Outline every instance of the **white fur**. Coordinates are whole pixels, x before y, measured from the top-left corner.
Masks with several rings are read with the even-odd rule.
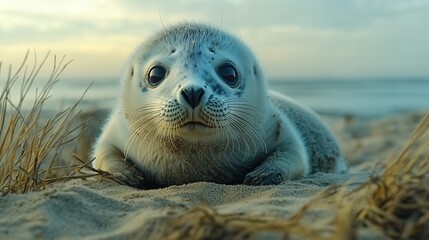
[[[290,99],[277,93],[268,93],[265,78],[253,53],[241,42],[231,35],[205,25],[185,23],[166,30],[143,43],[130,58],[126,72],[122,80],[120,103],[111,115],[94,148],[94,167],[116,174],[124,183],[140,187],[144,186],[155,187],[199,181],[210,181],[226,183],[271,184],[307,175],[312,171],[305,138],[293,119],[281,108],[282,104],[289,104],[295,107],[293,111],[301,111],[311,115],[315,115],[312,111]],[[239,88],[229,87],[219,76],[215,69],[226,61],[235,64],[240,78]],[[158,63],[167,69],[168,75],[157,88],[150,88],[144,80],[150,68]],[[183,88],[204,88],[204,93],[197,107],[193,110],[185,101],[182,94]],[[212,128],[197,126],[193,128],[181,124],[193,121],[217,127]],[[317,118],[308,123],[318,122]]]

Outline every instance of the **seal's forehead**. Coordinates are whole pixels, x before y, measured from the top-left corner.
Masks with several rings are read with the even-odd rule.
[[[150,39],[148,43],[153,46],[157,45],[160,43],[169,44],[173,49],[175,45],[185,42],[193,43],[198,44],[204,44],[214,48],[218,48],[225,49],[230,47],[234,45],[242,45],[237,38],[223,31],[213,27],[206,25],[202,24],[186,23],[181,24],[177,25],[165,29],[154,36]]]

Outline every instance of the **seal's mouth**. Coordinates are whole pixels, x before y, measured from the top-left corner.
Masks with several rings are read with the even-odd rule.
[[[201,122],[191,121],[189,122],[187,122],[180,127],[185,128],[189,130],[200,129],[210,128],[209,126]]]

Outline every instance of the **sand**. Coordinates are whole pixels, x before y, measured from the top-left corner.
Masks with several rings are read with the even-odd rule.
[[[119,185],[108,180],[89,179],[85,180],[74,180],[63,183],[56,183],[39,192],[33,192],[22,194],[9,194],[0,198],[0,239],[156,239],[169,233],[173,228],[174,220],[195,207],[206,206],[222,215],[233,214],[244,216],[262,218],[288,219],[310,200],[316,198],[329,186],[347,183],[350,189],[367,181],[377,163],[385,161],[392,152],[405,143],[415,126],[423,116],[423,113],[411,113],[375,119],[366,119],[350,116],[322,116],[333,130],[341,144],[350,166],[350,172],[343,174],[332,174],[320,173],[276,186],[260,186],[226,185],[205,182],[201,182],[152,190],[141,190]],[[308,211],[302,220],[307,226],[324,225],[329,226],[332,213],[329,209],[317,208]],[[383,236],[379,231],[361,226],[358,230],[358,239],[379,239]],[[276,239],[282,236],[277,231],[260,233],[256,238],[264,239],[268,238]],[[100,116],[88,124],[88,128],[92,129],[100,123]],[[97,131],[90,132],[89,142]],[[326,232],[333,230],[328,228]],[[297,234],[295,238],[301,238]]]

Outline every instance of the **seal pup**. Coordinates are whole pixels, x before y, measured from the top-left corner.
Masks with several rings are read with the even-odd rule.
[[[165,29],[142,43],[130,57],[121,84],[119,105],[113,110],[94,147],[94,167],[114,174],[122,183],[139,188],[155,188],[201,181],[207,181],[226,184],[240,184],[261,185],[276,184],[321,171],[326,172],[337,172],[345,169],[345,163],[335,139],[330,131],[314,112],[289,98],[277,93],[268,91],[265,77],[260,65],[253,53],[244,43],[234,36],[214,27],[195,23],[184,23]]]

